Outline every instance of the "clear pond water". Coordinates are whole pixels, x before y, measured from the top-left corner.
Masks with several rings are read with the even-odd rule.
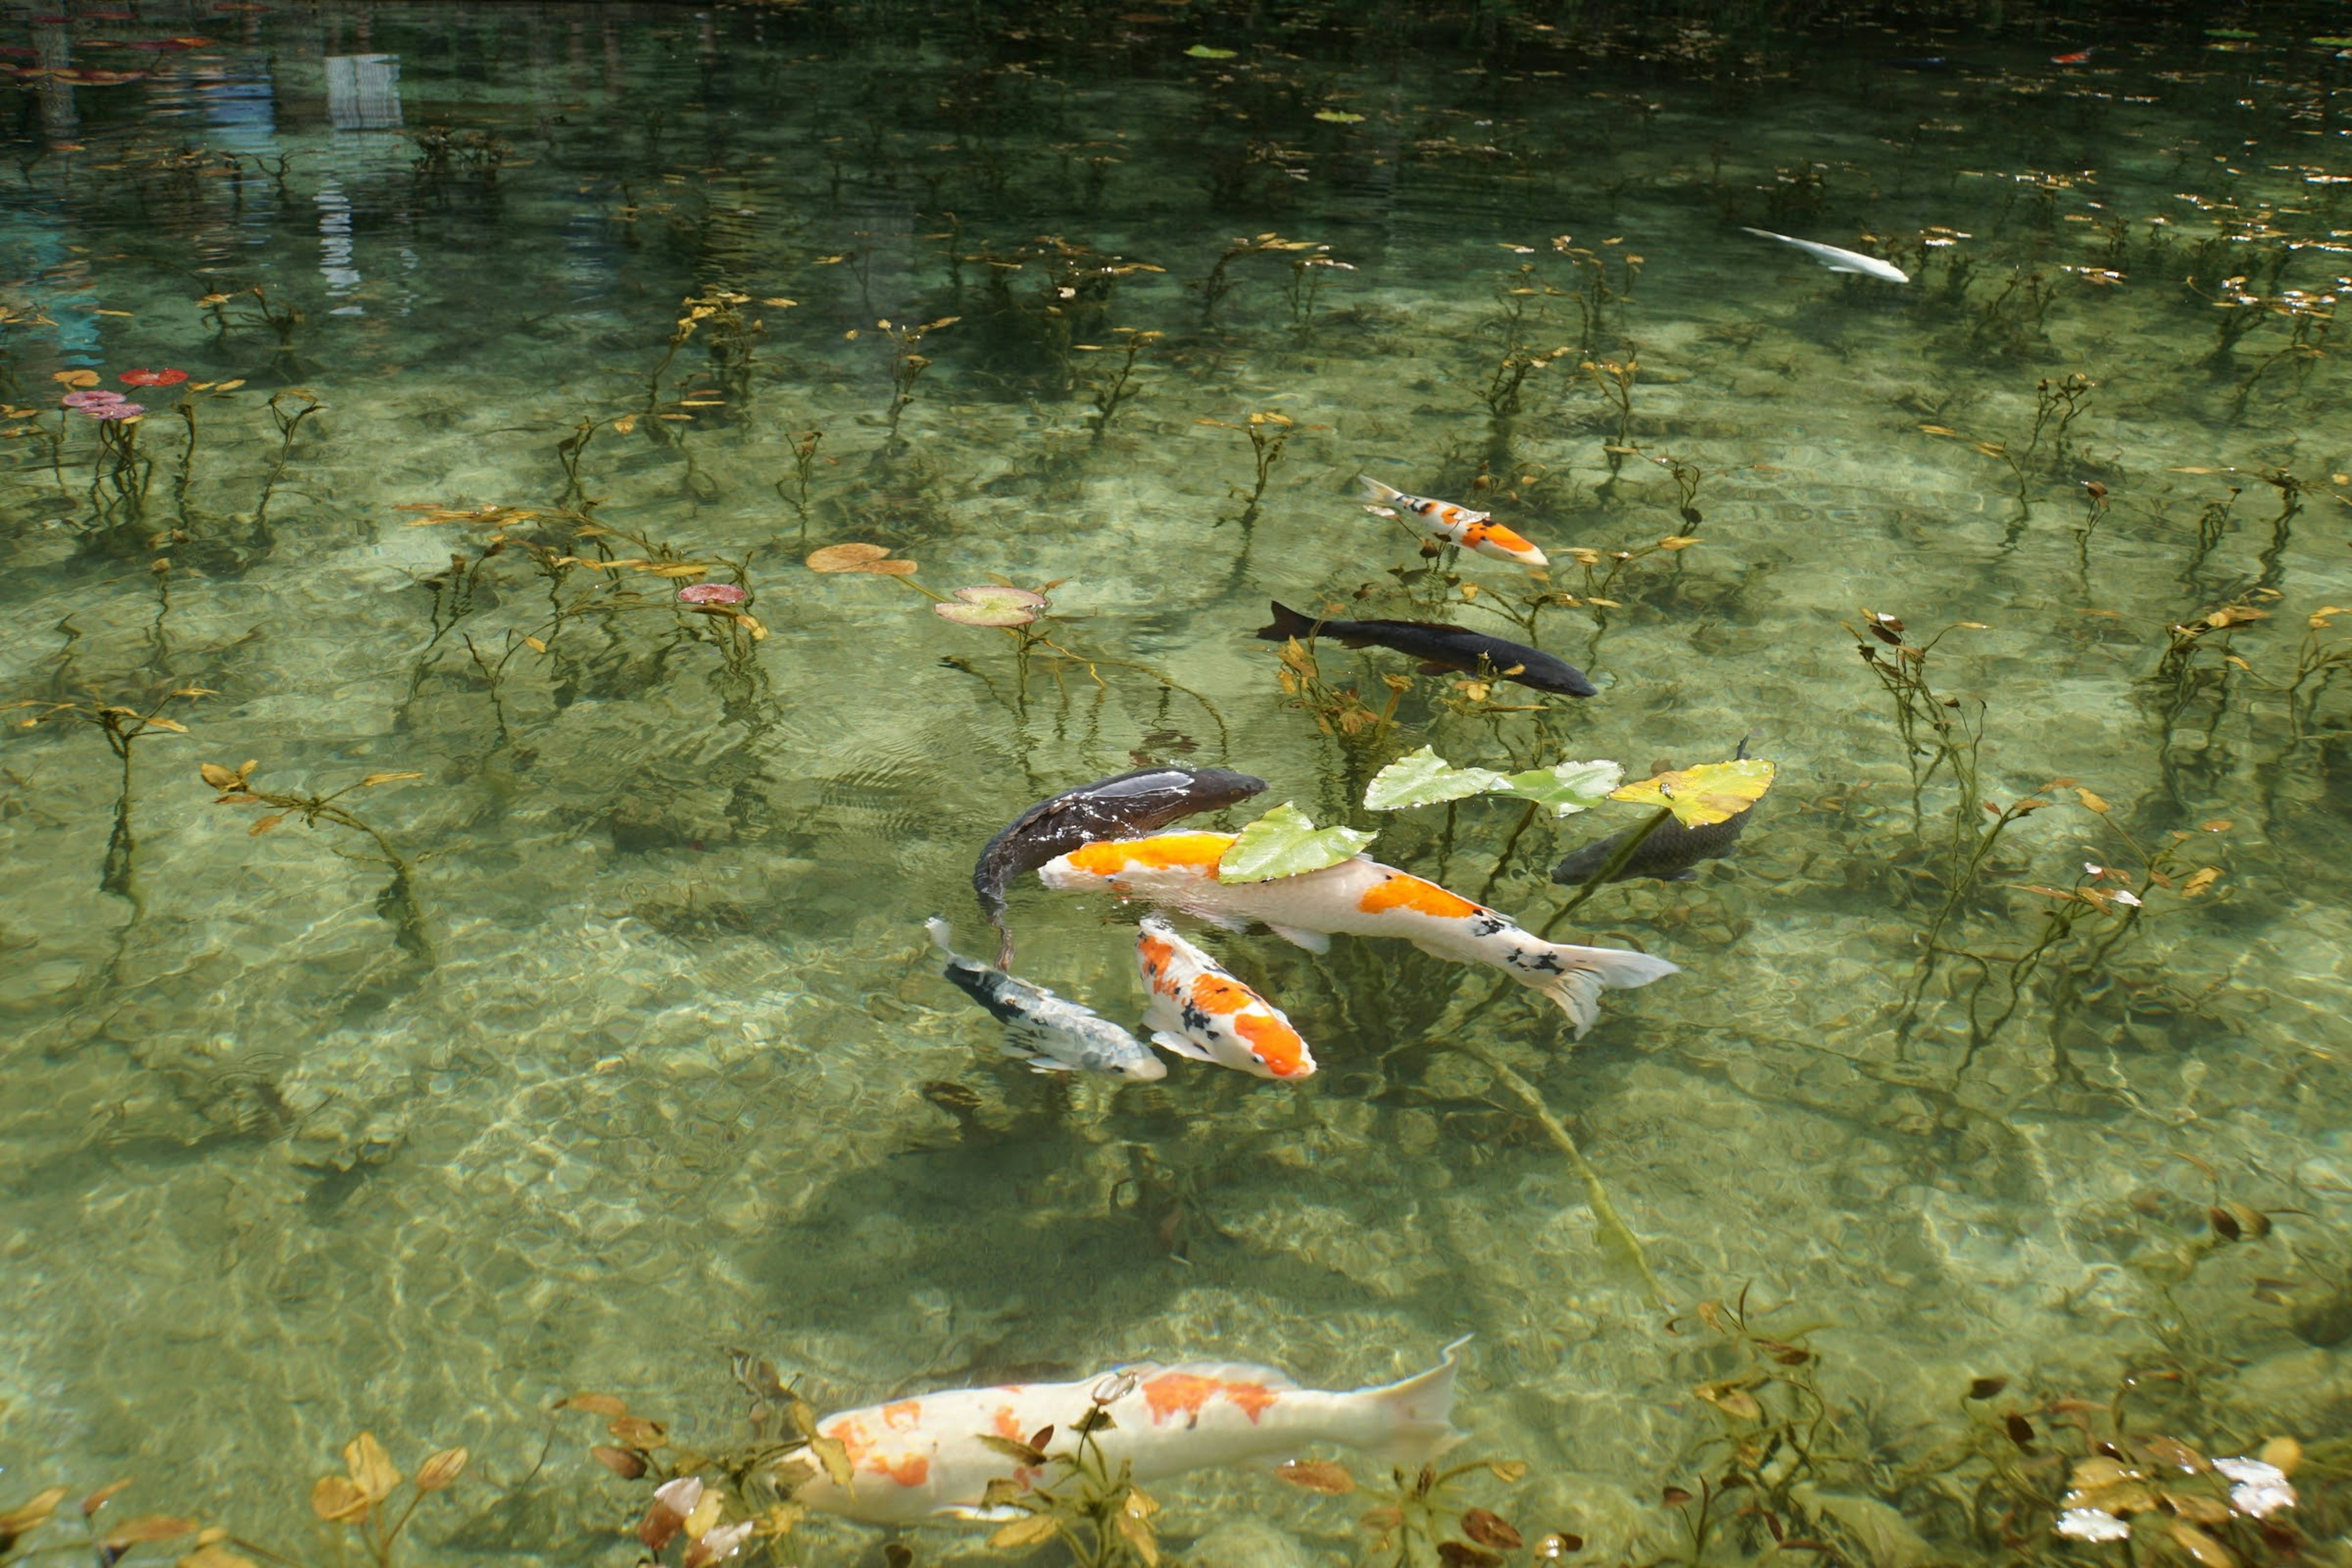
[[[2311,1551],[2337,1553],[2352,1331],[2347,738],[2352,426],[2330,329],[2352,242],[2336,10],[2195,16],[1394,8],[128,5],[7,19],[9,178],[0,201],[0,1498],[137,1475],[136,1502],[304,1540],[309,1483],[362,1427],[402,1458],[463,1442],[473,1469],[418,1526],[428,1560],[630,1563],[638,1494],[582,1457],[597,1424],[572,1414],[537,1473],[552,1400],[603,1390],[716,1444],[744,1431],[730,1349],[770,1356],[820,1407],[1146,1359],[1252,1360],[1339,1389],[1403,1375],[1467,1332],[1463,1452],[1533,1467],[1480,1500],[1614,1563],[1686,1550],[1660,1489],[1724,1476],[1752,1421],[1724,1381],[1790,1371],[1696,1312],[1745,1293],[1758,1334],[1802,1340],[1834,1434],[1782,1503],[1856,1563],[2058,1554],[2042,1515],[2009,1547],[1976,1493],[2012,1415],[2061,1453],[2070,1398],[2224,1454],[2300,1437]],[[980,844],[1034,799],[1151,760],[1244,768],[1318,819],[1381,830],[1375,853],[1541,926],[1567,897],[1548,868],[1639,810],[1528,819],[1512,800],[1368,813],[1370,773],[1416,747],[1487,767],[1614,758],[1632,776],[1729,757],[1741,740],[1779,771],[1734,853],[1687,882],[1608,886],[1559,931],[1680,963],[1576,1043],[1535,998],[1392,942],[1345,940],[1319,959],[1261,932],[1202,939],[1289,1011],[1323,1066],[1294,1085],[1180,1062],[1156,1085],[1030,1074],[938,971],[923,917],[990,951],[966,879]],[[1602,688],[1576,701],[1320,643],[1310,687],[1255,632],[1270,601],[1532,636]],[[1354,1562],[1359,1509],[1239,1470],[1158,1487],[1170,1550],[1200,1563]],[[1028,887],[1014,896],[1022,973],[1133,1023],[1132,911]],[[1551,554],[1550,574],[1418,548],[1349,493],[1357,473],[1494,510]],[[1047,595],[1046,644],[948,622],[920,595],[1004,580]],[[1836,275],[1747,226],[1893,258],[1907,285]],[[1610,1243],[1587,1186],[1501,1064],[1572,1138],[1647,1262]],[[789,1549],[812,1562],[881,1561],[879,1531],[814,1521]],[[672,564],[749,588],[745,622],[677,605]],[[841,542],[887,546],[912,577],[804,566]],[[140,402],[135,426],[59,405],[83,382]],[[1906,733],[1880,670],[1926,672]],[[1753,1518],[1706,1547],[1726,1562],[1769,1549]],[[923,1556],[982,1551],[978,1535],[922,1531]]]

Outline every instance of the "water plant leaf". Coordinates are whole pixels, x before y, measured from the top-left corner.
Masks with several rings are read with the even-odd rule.
[[[646,1450],[663,1446],[666,1442],[666,1427],[660,1423],[631,1415],[614,1417],[608,1424],[607,1430],[615,1440],[630,1447]]]
[[[1320,829],[1287,801],[1247,826],[1221,858],[1218,868],[1219,881],[1245,883],[1267,881],[1326,868],[1350,859],[1378,836],[1340,826]]]
[[[1478,767],[1456,768],[1427,745],[1383,767],[1367,785],[1363,804],[1370,809],[1388,811],[1458,800],[1477,794],[1510,788],[1511,780],[1504,774]]]
[[[1045,1464],[1047,1456],[1038,1448],[1025,1442],[992,1434],[977,1434],[979,1440],[989,1448],[1013,1459],[1018,1464],[1027,1468]]]
[[[357,787],[367,788],[390,783],[424,778],[424,772],[382,772],[370,774],[362,779]]]
[[[1507,1484],[1515,1484],[1525,1478],[1529,1472],[1528,1462],[1512,1459],[1494,1459],[1486,1462],[1486,1468],[1497,1479]]]
[[[984,584],[954,589],[950,602],[933,603],[933,612],[941,617],[960,625],[985,627],[1012,627],[1032,624],[1050,604],[1044,595],[1009,585]]]
[[[848,1490],[854,1484],[854,1470],[845,1445],[838,1438],[818,1436],[808,1438],[809,1447],[823,1466],[829,1480],[836,1486]]]
[[[1585,1543],[1583,1537],[1570,1532],[1560,1531],[1548,1534],[1539,1541],[1534,1550],[1534,1556],[1540,1561],[1554,1561],[1574,1552],[1581,1551]]]
[[[256,820],[248,828],[248,837],[258,837],[271,830],[282,822],[286,814],[280,813],[264,816]]]
[[[2006,1377],[1993,1376],[1972,1379],[1966,1397],[1972,1401],[1982,1400],[1995,1396],[2007,1388],[2009,1381]]]
[[[168,1539],[194,1531],[198,1527],[197,1521],[170,1516],[152,1515],[131,1520],[108,1532],[100,1543],[119,1554],[131,1546]]]
[[[371,1507],[371,1500],[351,1478],[341,1476],[321,1477],[314,1485],[310,1496],[310,1505],[317,1518],[330,1521],[349,1522],[363,1517]]]
[[[2173,1541],[2203,1568],[2237,1568],[2237,1558],[2222,1542],[2194,1525],[2176,1519],[2168,1528]]]
[[[215,788],[227,789],[241,787],[244,781],[240,774],[222,765],[211,763],[200,764],[200,775],[206,784]]]
[[[1279,1465],[1275,1472],[1280,1479],[1308,1490],[1331,1495],[1346,1495],[1357,1489],[1354,1478],[1343,1466],[1334,1462],[1294,1459]]]
[[[647,1462],[644,1456],[629,1449],[602,1445],[591,1447],[591,1457],[624,1479],[638,1479],[647,1472]]]
[[[1672,771],[1612,791],[1607,798],[1667,808],[1685,826],[1699,826],[1723,822],[1750,807],[1768,790],[1775,774],[1775,763],[1762,759],[1746,759]]]
[[[619,1416],[627,1414],[626,1404],[617,1396],[593,1393],[578,1393],[560,1402],[553,1407],[558,1410],[567,1409],[610,1416]]]
[[[381,1500],[400,1484],[402,1477],[379,1441],[370,1433],[362,1432],[344,1447],[343,1454],[352,1481],[369,1500]]]
[[[2183,881],[2179,890],[2181,897],[2186,898],[2195,897],[2219,879],[2221,873],[2218,868],[2205,867],[2193,873]]]
[[[1361,122],[1366,117],[1360,114],[1333,110],[1324,110],[1317,112],[1313,118],[1319,121],[1339,124],[1349,124]]]
[[[1158,1568],[1160,1559],[1154,1531],[1147,1519],[1132,1511],[1122,1511],[1116,1520],[1118,1531],[1136,1556],[1149,1568]],[[1140,1494],[1130,1494],[1130,1502],[1133,1497]]]
[[[1004,1550],[1034,1545],[1051,1538],[1060,1528],[1053,1515],[1040,1513],[1007,1523],[990,1535],[989,1544],[992,1549]]]
[[[888,548],[868,542],[848,542],[820,548],[806,558],[805,563],[810,570],[821,573],[857,572],[874,570],[874,564],[891,555]]]
[[[1524,1544],[1524,1538],[1515,1527],[1492,1511],[1479,1508],[1471,1508],[1461,1517],[1461,1529],[1470,1540],[1481,1545],[1503,1551],[1517,1550]]]
[[[94,1516],[104,1504],[130,1486],[132,1482],[129,1477],[100,1487],[84,1498],[79,1506],[81,1512],[86,1519]]]
[[[1448,1568],[1498,1568],[1504,1560],[1499,1554],[1465,1542],[1447,1541],[1439,1544],[1437,1553],[1440,1560]]]
[[[1546,806],[1555,817],[1565,817],[1591,809],[1611,795],[1622,780],[1622,767],[1612,760],[1586,762],[1564,761],[1549,768],[1540,768],[1507,776],[1507,793]]]
[[[1205,59],[1228,59],[1236,58],[1238,51],[1213,47],[1206,45],[1197,44],[1183,51],[1188,57]]]
[[[68,1489],[62,1486],[53,1486],[43,1490],[17,1508],[0,1514],[0,1536],[21,1535],[47,1521],[68,1494]]]
[[[95,372],[84,370],[53,372],[53,380],[70,388],[86,388],[97,385],[100,379],[100,375]]]
[[[1693,1390],[1696,1395],[1738,1419],[1757,1420],[1761,1418],[1763,1412],[1759,1402],[1744,1387],[1726,1383],[1699,1384]]]
[[[257,1568],[251,1560],[215,1542],[202,1544],[196,1551],[179,1559],[174,1568]]]

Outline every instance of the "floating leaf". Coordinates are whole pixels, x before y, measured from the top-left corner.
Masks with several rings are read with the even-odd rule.
[[[811,570],[820,573],[836,573],[871,570],[874,563],[890,555],[890,551],[886,547],[866,542],[851,542],[823,547],[807,557],[805,563]]]
[[[146,1516],[128,1521],[110,1531],[100,1543],[119,1555],[130,1546],[168,1539],[194,1531],[198,1527],[196,1521],[168,1516]]]
[[[666,1427],[660,1423],[631,1415],[614,1417],[608,1424],[608,1432],[617,1441],[628,1447],[643,1450],[663,1446],[666,1442]]]
[[[1566,817],[1590,809],[1610,796],[1622,780],[1622,768],[1612,761],[1565,761],[1551,767],[1508,775],[1507,793],[1543,805],[1557,817]]]
[[[2009,1381],[2006,1377],[1992,1376],[1972,1379],[1966,1397],[1973,1402],[1992,1397],[2006,1390]]]
[[[1529,1471],[1529,1466],[1525,1462],[1513,1459],[1486,1460],[1486,1468],[1497,1479],[1507,1484],[1515,1484],[1525,1478]]]
[[[364,776],[357,787],[372,787],[390,783],[424,778],[425,774],[421,772],[382,772]]]
[[[1313,118],[1319,121],[1339,124],[1360,123],[1366,117],[1360,114],[1333,110],[1317,111]]]
[[[268,816],[257,819],[248,829],[248,837],[257,837],[268,832],[282,822],[286,814],[280,813]]]
[[[1449,1568],[1498,1568],[1504,1560],[1500,1555],[1464,1542],[1448,1541],[1439,1544],[1437,1551],[1440,1561]]]
[[[53,372],[53,380],[70,388],[86,388],[97,385],[101,378],[96,372],[85,370]]]
[[[131,1478],[125,1478],[101,1487],[84,1498],[79,1507],[84,1518],[91,1518],[110,1500],[131,1484]]]
[[[1355,1478],[1342,1466],[1334,1462],[1293,1459],[1277,1467],[1276,1473],[1280,1479],[1307,1489],[1328,1495],[1345,1495],[1356,1489]]]
[[[592,1458],[623,1479],[633,1480],[642,1478],[647,1472],[647,1462],[644,1456],[629,1449],[601,1445],[593,1447],[590,1451]]]
[[[257,1568],[251,1560],[215,1542],[201,1544],[196,1551],[179,1559],[174,1568]]]
[[[1497,1515],[1485,1509],[1472,1508],[1461,1517],[1461,1529],[1470,1540],[1481,1545],[1503,1551],[1516,1550],[1524,1544],[1524,1539],[1516,1528]]]
[[[1693,1390],[1696,1395],[1738,1419],[1757,1420],[1761,1418],[1763,1412],[1759,1402],[1746,1388],[1733,1384],[1717,1383],[1699,1385]]]
[[[1285,802],[1245,827],[1221,858],[1218,868],[1219,881],[1242,883],[1267,881],[1321,869],[1348,861],[1378,836],[1339,826],[1319,829],[1292,804]]]
[[[43,1490],[16,1509],[0,1514],[0,1536],[15,1536],[23,1534],[47,1521],[68,1494],[68,1489],[62,1486],[53,1486]]]
[[[2176,1519],[2168,1528],[2173,1541],[2203,1568],[2237,1568],[2237,1558],[2220,1541],[2193,1525]]]
[[[1769,789],[1774,776],[1775,763],[1762,759],[1746,759],[1669,772],[1611,792],[1608,798],[1664,807],[1685,826],[1700,826],[1726,821],[1748,809]]]
[[[1237,51],[1213,47],[1205,45],[1195,45],[1183,51],[1188,57],[1205,59],[1228,59],[1236,58]]]
[[[1510,788],[1512,781],[1505,775],[1481,767],[1456,768],[1426,746],[1383,767],[1368,784],[1363,802],[1368,808],[1386,811],[1453,801],[1477,794]]]
[[[345,1446],[343,1454],[352,1481],[369,1500],[381,1500],[400,1484],[401,1475],[378,1440],[371,1433],[363,1432]]]
[[[310,1495],[310,1505],[317,1518],[336,1522],[349,1522],[364,1516],[371,1506],[371,1500],[351,1479],[341,1476],[326,1476],[315,1483]]]
[[[569,1409],[609,1416],[617,1416],[628,1414],[625,1403],[617,1396],[593,1393],[579,1393],[559,1402],[553,1408],[560,1410]]]
[[[2075,792],[2081,804],[2084,808],[2100,815],[2105,815],[2112,809],[2109,803],[2090,790],[2078,787]]]
[[[950,602],[935,603],[931,608],[941,617],[961,625],[986,627],[1013,627],[1033,623],[1050,604],[1044,595],[1003,584],[986,584],[953,590]]]
[[[219,764],[205,763],[200,765],[200,774],[205,784],[215,788],[228,789],[241,787],[244,781],[239,773]]]
[[[612,427],[615,433],[625,436],[633,433],[637,422],[635,415],[626,415],[612,420]]]
[[[1058,1524],[1051,1514],[1033,1514],[1028,1517],[1007,1523],[992,1533],[988,1543],[993,1549],[1004,1550],[1034,1545],[1052,1538],[1057,1531]]]
[[[2194,897],[2209,887],[2219,879],[2221,873],[2218,868],[2206,867],[2193,873],[2183,881],[2179,889],[2180,896],[2184,898]]]

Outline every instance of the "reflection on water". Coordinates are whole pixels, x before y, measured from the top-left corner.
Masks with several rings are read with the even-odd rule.
[[[1681,1550],[1658,1489],[1738,1478],[1770,1507],[1711,1528],[1708,1553],[1760,1558],[1781,1533],[1886,1563],[2043,1552],[2067,1463],[2115,1421],[2232,1456],[2284,1433],[2311,1447],[2295,1521],[2315,1542],[2339,1528],[2348,1313],[2343,637],[2352,447],[2331,348],[2348,241],[2329,21],[1857,15],[1811,35],[1701,12],[1017,10],[253,5],[18,19],[0,337],[0,699],[26,701],[2,751],[0,1496],[138,1474],[142,1509],[205,1509],[267,1533],[353,1431],[475,1455],[428,1539],[445,1556],[633,1561],[614,1529],[643,1500],[563,1447],[529,1483],[551,1399],[605,1389],[715,1445],[743,1436],[730,1346],[768,1357],[820,1409],[1147,1359],[1266,1363],[1327,1390],[1393,1381],[1475,1332],[1455,1419],[1531,1475],[1479,1500],[1629,1561]],[[1559,819],[1496,793],[1384,814],[1360,804],[1374,772],[1413,750],[1501,772],[1613,758],[1631,776],[1728,758],[1742,738],[1780,771],[1730,858],[1595,893],[1553,935],[1664,955],[1684,973],[1609,999],[1580,1046],[1539,999],[1395,942],[1193,933],[1298,1025],[1321,1070],[1289,1085],[1177,1060],[1156,1084],[1029,1073],[936,969],[924,917],[985,952],[967,879],[979,845],[1033,800],[1150,761],[1245,769],[1314,818],[1380,832],[1377,855],[1541,927],[1568,898],[1549,868],[1642,816],[1620,804]],[[1158,1484],[1163,1541],[1202,1563],[1350,1559],[1355,1510],[1243,1470]],[[1268,599],[1354,617],[1450,621],[1542,647],[1601,688],[1581,701],[1338,646],[1260,642]],[[1140,1010],[1127,915],[1019,889],[1022,973],[1132,1027]],[[1549,554],[1548,578],[1475,554],[1433,556],[1349,493],[1357,473],[1492,510]],[[1003,581],[1050,601],[1028,627],[957,626],[922,597]],[[1911,280],[1843,278],[1745,226],[1870,251]],[[804,566],[838,543],[882,546],[914,574]],[[818,1521],[809,1555],[848,1560],[872,1533]],[[136,425],[58,401],[95,388],[141,403]],[[679,605],[690,581],[744,585],[741,606]]]

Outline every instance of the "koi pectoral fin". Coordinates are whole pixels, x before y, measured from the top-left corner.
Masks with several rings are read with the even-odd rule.
[[[1327,954],[1332,943],[1328,933],[1268,922],[1268,929],[1272,933],[1291,943],[1316,954]]]
[[[1215,1059],[1207,1050],[1186,1037],[1161,1029],[1150,1036],[1152,1044],[1175,1055],[1195,1060],[1213,1063]]]

